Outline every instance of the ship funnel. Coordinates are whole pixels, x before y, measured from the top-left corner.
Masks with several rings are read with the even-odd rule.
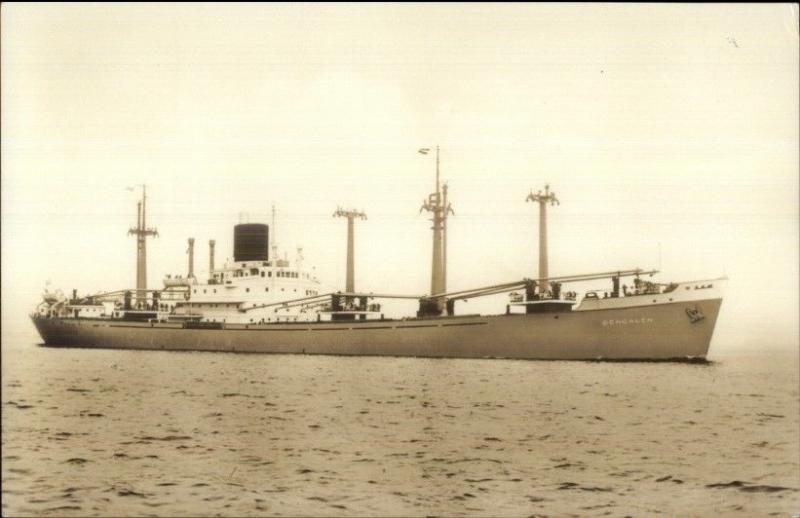
[[[194,246],[195,238],[188,238],[188,273],[187,278],[194,278]]]
[[[267,224],[251,223],[239,224],[234,227],[234,261],[268,261],[268,228]]]
[[[214,277],[214,271],[215,267],[214,263],[215,247],[215,240],[209,240],[209,277],[210,279]]]

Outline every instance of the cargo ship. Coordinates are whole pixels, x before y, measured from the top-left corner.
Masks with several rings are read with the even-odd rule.
[[[436,150],[436,187],[419,210],[431,213],[433,236],[430,293],[420,295],[357,291],[354,285],[354,223],[367,216],[361,211],[337,209],[333,216],[347,219],[347,257],[345,290],[328,292],[299,256],[294,260],[279,257],[267,223],[241,223],[234,226],[233,260],[217,268],[214,263],[215,241],[210,240],[208,278],[199,279],[194,273],[194,239],[188,239],[189,264],[186,276],[167,276],[159,289],[147,289],[146,240],[158,232],[146,225],[146,187],[137,206],[137,225],[128,231],[137,241],[137,288],[79,296],[46,289],[31,318],[46,346],[133,349],[221,351],[260,353],[399,356],[450,358],[500,358],[546,360],[703,360],[707,355],[720,309],[725,278],[666,283],[651,281],[657,270],[632,269],[577,275],[549,276],[547,252],[547,208],[560,202],[548,186],[526,197],[539,208],[539,249],[538,276],[483,287],[447,291],[447,219],[454,212],[447,198],[447,184],[440,182],[438,148]],[[461,300],[507,293],[506,306],[494,315],[456,315],[455,304]],[[386,318],[380,302],[387,299],[408,299],[418,301],[417,313],[403,318]],[[605,288],[588,290],[581,294],[566,289],[570,284],[605,281]]]

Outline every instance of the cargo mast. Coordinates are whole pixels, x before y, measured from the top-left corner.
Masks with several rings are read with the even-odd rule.
[[[272,207],[272,221],[271,219],[272,227],[272,237],[271,244],[273,260],[277,262],[278,256],[277,251],[276,228],[276,212],[275,205],[273,202]]]
[[[539,202],[539,274],[538,279],[539,289],[539,293],[544,293],[547,289],[547,280],[549,276],[548,269],[547,230],[547,204],[554,205],[559,205],[560,203],[554,192],[550,192],[549,185],[546,184],[544,194],[540,189],[535,195],[532,190],[525,201]]]
[[[429,195],[422,205],[420,212],[424,210],[432,213],[433,246],[432,255],[431,286],[431,295],[447,292],[446,283],[446,224],[448,213],[453,213],[452,207],[447,201],[447,185],[442,186],[440,182],[440,171],[439,146],[436,146],[436,175],[435,192]],[[436,307],[434,312],[442,313],[443,305],[443,299],[436,298],[435,303]],[[431,149],[423,148],[418,151],[426,156]],[[432,311],[435,308],[427,308]]]
[[[367,217],[364,212],[353,210],[346,211],[339,207],[338,206],[332,217],[342,217],[347,218],[347,255],[346,278],[346,284],[345,291],[348,293],[355,293],[354,284],[354,219],[358,218],[366,221]]]
[[[215,277],[214,273],[215,267],[215,240],[209,240],[209,284]]]
[[[156,229],[146,227],[146,185],[142,184],[142,197],[141,201],[137,203],[137,226],[129,229],[128,235],[135,235],[137,239],[137,268],[136,293],[137,305],[146,304],[147,276],[146,243],[147,236],[159,236]]]
[[[188,257],[188,270],[187,279],[194,279],[194,248],[195,238],[188,238],[188,251],[187,249]]]
[[[448,185],[445,181],[442,186],[443,202],[445,209],[443,217],[443,242],[442,249],[443,247],[442,256],[442,291],[447,291],[447,227],[448,213],[454,215],[454,211],[448,201],[447,195],[448,191]]]

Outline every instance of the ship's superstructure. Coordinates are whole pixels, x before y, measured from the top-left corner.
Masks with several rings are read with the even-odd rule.
[[[182,289],[184,300],[177,299],[173,304],[163,303],[162,309],[169,313],[160,319],[212,323],[252,323],[308,321],[317,319],[317,314],[305,307],[287,308],[281,311],[258,306],[294,298],[319,295],[320,283],[313,273],[304,269],[301,261],[290,261],[286,259],[270,258],[268,252],[268,226],[264,224],[239,224],[234,227],[234,259],[220,268],[212,269],[208,281],[190,283]]]
[[[71,297],[47,289],[32,319],[47,345],[125,348],[333,354],[360,354],[443,357],[500,357],[542,359],[664,359],[705,358],[722,300],[720,279],[663,284],[646,279],[658,272],[634,269],[589,274],[550,276],[547,253],[547,206],[560,203],[548,185],[526,199],[539,204],[539,249],[538,276],[477,288],[447,291],[447,216],[454,213],[447,199],[447,184],[440,181],[439,151],[436,147],[436,188],[420,208],[433,214],[430,294],[385,294],[355,290],[354,219],[367,219],[362,211],[337,209],[333,216],[348,219],[345,291],[326,292],[312,270],[305,269],[299,249],[295,261],[278,257],[274,236],[270,242],[270,227],[263,223],[241,223],[234,226],[233,260],[215,267],[215,240],[209,240],[209,271],[206,279],[198,279],[194,270],[194,238],[189,238],[187,275],[166,276],[160,289],[147,289],[145,239],[157,233],[146,226],[145,187],[137,210],[137,226],[129,231],[137,237],[137,288],[78,297],[74,289]],[[497,294],[509,294],[504,312],[496,315],[456,315],[456,302]],[[420,305],[414,317],[386,319],[378,299],[413,299]],[[566,287],[599,280],[611,281],[610,289],[590,290],[580,296]]]

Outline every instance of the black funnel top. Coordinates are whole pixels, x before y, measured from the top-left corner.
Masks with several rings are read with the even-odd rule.
[[[267,224],[251,223],[246,224],[239,224],[234,227],[234,261],[268,261],[268,228]]]

